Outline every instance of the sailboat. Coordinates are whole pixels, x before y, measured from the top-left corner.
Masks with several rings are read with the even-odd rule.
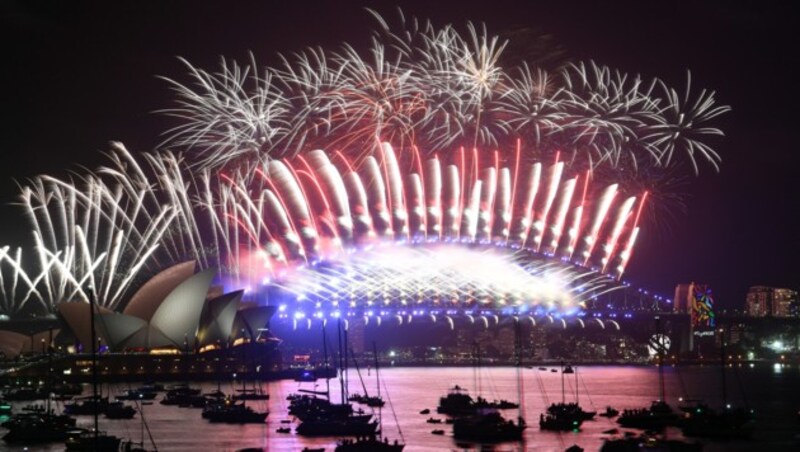
[[[256,423],[263,423],[270,412],[257,412],[243,402],[239,403],[229,399],[223,403],[218,405],[210,405],[211,408],[204,409],[202,416],[212,423],[231,423],[235,424]]]
[[[552,403],[547,409],[546,413],[540,414],[539,425],[541,430],[560,431],[578,431],[583,421],[592,419],[596,413],[592,412],[584,412],[578,403],[577,387],[578,383],[577,376],[577,372],[569,365],[564,366],[562,361],[561,368],[561,376],[562,400],[558,403]],[[576,374],[576,403],[567,403],[565,395],[565,374]]]
[[[256,375],[257,371],[254,360],[250,360],[253,367],[252,375],[253,375],[253,388],[247,388],[247,379],[243,377],[241,389],[236,389],[237,394],[233,395],[232,399],[244,401],[247,400],[269,400],[270,394],[264,391],[262,385],[257,382]],[[246,354],[246,348],[250,344],[243,344],[242,346],[243,354]],[[242,360],[247,362],[247,358]]]
[[[377,396],[368,396],[365,391],[364,403],[371,407],[382,407],[386,404],[381,396],[380,381],[379,372],[379,368],[377,356],[377,351],[375,347],[375,343],[373,342],[374,361],[377,391]]]
[[[527,426],[524,419],[521,406],[516,423],[506,419],[494,408],[480,408],[472,415],[456,418],[453,423],[453,435],[456,440],[474,441],[481,443],[493,443],[511,441],[518,441],[522,439],[523,433]],[[515,345],[517,356],[517,378],[518,398],[522,397],[520,372],[522,357],[522,348],[520,334],[520,322],[516,321],[515,330]]]
[[[458,385],[456,385],[449,389],[447,394],[440,398],[437,410],[438,413],[453,416],[464,416],[474,414],[476,410],[475,406],[475,402],[466,389]]]
[[[356,393],[348,396],[348,401],[353,402],[361,403],[371,407],[384,407],[385,402],[380,395],[380,386],[378,377],[376,372],[376,378],[378,382],[378,388],[377,386],[378,396],[370,396],[363,378],[354,352],[351,347],[350,352],[355,368],[364,393],[363,394]]]
[[[679,421],[679,417],[675,411],[668,405],[665,399],[665,388],[663,371],[665,346],[661,338],[660,317],[655,316],[657,337],[659,340],[654,344],[657,350],[659,378],[659,399],[652,402],[650,408],[633,409],[623,410],[617,421],[621,425],[625,427],[636,428],[647,430],[660,430],[669,425],[676,425]]]
[[[665,389],[663,371],[664,356],[665,346],[662,339],[660,324],[660,318],[655,316],[656,329],[658,340],[655,344],[658,356],[660,396],[659,400],[653,401],[649,408],[630,410],[624,410],[618,421],[622,426],[647,430],[641,435],[627,436],[623,438],[614,438],[606,439],[600,450],[604,452],[622,452],[644,450],[664,450],[686,452],[701,451],[703,447],[702,443],[690,442],[678,439],[669,439],[664,435],[657,434],[657,431],[679,423],[679,417],[665,401]]]
[[[337,330],[339,341],[339,358],[341,397],[341,404],[335,404],[330,402],[330,382],[328,368],[327,342],[324,323],[322,327],[326,374],[326,392],[313,391],[313,396],[304,395],[296,397],[291,401],[289,413],[297,417],[302,421],[295,431],[300,435],[307,436],[347,436],[366,437],[375,434],[378,424],[371,420],[372,415],[354,414],[352,405],[347,402],[345,382],[344,355],[341,350],[346,350],[346,335],[344,345],[342,345],[342,327],[340,319],[337,325]],[[326,398],[318,398],[317,395],[322,395]]]
[[[260,385],[254,385],[258,387],[248,388],[244,387],[236,390],[237,394],[233,395],[233,400],[269,400],[270,396],[268,393],[264,392]]]
[[[157,448],[155,442],[148,426],[145,421],[144,408],[145,405],[152,405],[153,402],[140,399],[138,402],[138,410],[140,414],[141,424],[140,442],[134,443],[132,439],[128,441],[123,445],[125,452],[157,452]],[[149,450],[144,448],[144,435],[146,429],[153,449]]]
[[[253,400],[244,398],[240,399],[227,397],[220,391],[218,386],[218,390],[203,398],[206,402],[202,413],[202,417],[213,423],[228,423],[232,424],[263,423],[269,414],[269,411],[258,412],[251,407],[246,405],[246,400]],[[246,385],[245,380],[243,380],[243,387]]]
[[[379,414],[379,421],[381,428],[373,434],[362,437],[359,437],[355,440],[346,439],[339,442],[334,451],[339,452],[401,452],[406,445],[396,440],[390,443],[386,436],[382,441],[380,438],[383,430],[382,425],[382,416]],[[373,341],[373,348],[378,394],[377,398],[382,402],[378,407],[383,407],[383,402],[380,397],[380,383],[376,344]]]
[[[30,444],[65,441],[67,432],[75,428],[76,422],[75,418],[65,414],[57,415],[51,407],[51,393],[49,389],[52,379],[51,373],[52,363],[52,349],[48,346],[48,375],[47,382],[48,386],[46,408],[44,412],[33,412],[17,414],[7,421],[3,423],[3,427],[8,429],[8,433],[2,437],[6,443]],[[10,403],[8,409],[10,410]]]
[[[583,421],[592,420],[597,412],[588,412],[583,410],[579,403],[578,394],[578,370],[567,363],[566,368],[562,362],[561,369],[562,402],[558,403],[553,403],[548,407],[546,416],[540,417],[540,428],[547,430],[573,430],[578,429]],[[565,397],[565,374],[575,374],[575,393],[576,399],[574,403],[567,403]]]
[[[726,345],[724,333],[724,329],[720,327],[721,343],[721,362],[720,369],[721,375],[722,407],[720,412],[700,403],[690,408],[683,407],[681,408],[686,414],[681,424],[682,431],[685,436],[698,437],[705,437],[721,439],[746,439],[752,435],[754,427],[754,419],[753,412],[742,408],[733,408],[728,402],[725,373],[726,363]]]
[[[121,440],[118,437],[100,432],[98,426],[99,404],[96,403],[94,407],[94,427],[92,431],[80,430],[68,435],[65,444],[67,450],[100,452],[109,451],[118,451]],[[92,357],[92,376],[93,400],[97,401],[100,400],[98,396],[97,365],[97,353],[95,341],[96,336],[95,323],[95,302],[94,289],[90,288],[89,292],[90,310],[91,343]]]

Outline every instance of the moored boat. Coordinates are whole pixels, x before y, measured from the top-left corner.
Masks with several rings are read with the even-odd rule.
[[[205,408],[202,416],[212,423],[231,423],[235,424],[256,423],[263,423],[270,412],[258,412],[247,406],[241,403],[235,403],[229,400],[224,403],[219,405],[215,405]]]
[[[521,439],[523,432],[527,426],[522,418],[518,419],[517,423],[505,419],[496,410],[488,410],[477,413],[473,415],[456,419],[453,424],[453,434],[455,439],[485,443],[493,443],[509,441],[517,441]]]
[[[695,442],[689,442],[676,439],[666,439],[657,435],[647,434],[636,435],[619,438],[612,438],[606,439],[600,449],[601,452],[629,452],[652,451],[687,452],[700,452],[703,448],[703,444]]]
[[[358,438],[354,440],[350,439],[344,439],[338,442],[335,451],[338,452],[398,452],[402,451],[405,445],[395,440],[392,444],[387,439],[381,440],[375,435],[371,435],[373,436]]]
[[[3,427],[9,430],[3,437],[3,440],[8,443],[32,444],[64,441],[67,437],[67,432],[75,428],[76,422],[74,418],[66,415],[56,415],[52,413],[46,413],[40,414],[20,414],[3,423]]]
[[[111,419],[131,419],[135,416],[136,412],[135,408],[120,401],[109,403],[106,409],[105,414],[106,418]]]
[[[138,388],[136,389],[131,389],[127,390],[123,393],[119,394],[115,396],[117,400],[153,400],[157,396],[157,392],[142,388]]]
[[[678,425],[680,418],[667,403],[661,400],[651,402],[651,407],[638,409],[628,409],[624,410],[617,420],[619,424],[625,427],[642,429],[647,430],[660,430],[667,426]]]
[[[120,438],[100,432],[96,433],[92,431],[82,429],[69,432],[65,441],[66,451],[73,451],[98,452],[118,452],[121,441]]]

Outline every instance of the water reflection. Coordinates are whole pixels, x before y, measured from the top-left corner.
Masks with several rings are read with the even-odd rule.
[[[602,417],[583,423],[581,432],[543,432],[538,429],[538,417],[552,402],[574,401],[577,391],[584,409],[601,412],[609,405],[619,410],[648,406],[658,395],[658,373],[655,367],[628,367],[624,366],[580,367],[577,379],[572,375],[562,381],[560,373],[548,367],[523,369],[521,412],[529,424],[523,444],[508,444],[499,450],[563,450],[575,443],[588,450],[597,450],[608,435],[602,432],[615,429],[625,432],[611,419]],[[390,439],[400,438],[407,444],[406,451],[451,450],[458,447],[452,438],[452,427],[446,424],[432,425],[425,421],[435,413],[439,398],[455,385],[468,388],[473,396],[481,395],[488,399],[518,401],[517,368],[486,368],[479,370],[467,368],[389,368],[382,372],[382,395],[387,403],[383,409],[374,411],[376,416],[382,415],[383,430]],[[246,447],[261,447],[279,451],[299,451],[306,447],[322,447],[333,451],[335,438],[304,438],[294,433],[298,423],[287,414],[288,406],[287,396],[301,389],[325,389],[324,380],[313,383],[281,381],[269,383],[270,401],[247,401],[256,410],[269,409],[270,415],[264,425],[230,425],[210,424],[201,418],[201,410],[162,405],[157,402],[145,408],[146,420],[160,451],[230,451]],[[794,439],[797,411],[800,406],[800,390],[795,383],[797,368],[775,365],[728,369],[728,401],[733,406],[751,406],[756,409],[759,425],[754,442],[709,444],[705,450],[752,450],[753,444],[771,444],[774,450],[798,445]],[[713,406],[722,405],[719,368],[707,366],[688,368],[664,368],[667,400],[675,404],[679,397],[703,400]],[[142,435],[139,414],[128,421],[100,419],[100,429],[139,442]],[[352,375],[351,385],[353,392],[364,392],[357,376]],[[332,399],[339,400],[339,383],[331,380]],[[202,384],[203,393],[218,389],[216,381]],[[128,387],[104,387],[104,393],[116,394]],[[221,390],[231,394],[236,393],[231,383],[221,383]],[[63,445],[53,444],[35,450],[63,450]],[[92,421],[90,416],[82,416],[78,423],[88,427]],[[505,418],[516,418],[518,410],[504,411]],[[11,447],[0,443],[1,450],[23,450],[22,447]],[[680,437],[680,431],[670,430],[669,435]],[[26,402],[15,402],[15,412]],[[443,435],[432,434],[433,430],[445,430]],[[420,414],[428,408],[432,414]]]

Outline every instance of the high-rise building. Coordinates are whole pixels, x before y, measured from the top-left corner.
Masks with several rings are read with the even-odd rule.
[[[746,311],[749,316],[756,317],[764,317],[769,315],[769,309],[772,299],[772,288],[764,286],[754,286],[750,288],[746,297]]]
[[[764,286],[754,286],[750,288],[746,297],[746,311],[750,316],[757,317],[764,317],[768,316],[777,317],[788,317],[796,315],[795,308],[798,298],[798,292],[790,289],[782,288],[776,288]]]
[[[676,285],[675,294],[673,302],[673,310],[675,313],[690,314],[692,325],[696,328],[713,328],[715,323],[714,302],[712,291],[707,284],[697,283],[692,282],[688,284],[680,284]]]
[[[692,309],[692,298],[694,283],[685,283],[676,285],[673,306],[674,313],[690,313]]]
[[[775,288],[773,292],[771,312],[772,316],[777,317],[788,317],[793,316],[793,305],[797,302],[798,296],[797,291],[785,288]]]

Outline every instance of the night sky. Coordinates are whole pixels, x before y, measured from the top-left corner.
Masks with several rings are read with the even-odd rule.
[[[401,6],[406,14],[461,26],[468,20],[485,22],[491,32],[502,33],[523,28],[550,36],[570,60],[591,60],[646,78],[659,77],[678,90],[684,86],[686,69],[692,70],[694,87],[716,89],[718,102],[732,106],[733,111],[714,121],[728,136],[712,142],[724,159],[718,175],[707,165],[682,188],[686,210],[644,230],[625,278],[635,284],[670,296],[676,282],[708,282],[721,306],[741,307],[748,287],[761,284],[799,289],[800,215],[797,131],[798,79],[797,16],[785,2],[680,2],[624,1],[620,2],[526,1],[314,2],[310,1],[210,2],[151,2],[128,1],[78,2],[0,1],[0,6],[1,89],[0,159],[0,245],[18,246],[29,231],[16,202],[17,184],[38,173],[60,174],[105,162],[101,154],[111,140],[122,141],[131,151],[152,151],[171,121],[152,112],[171,105],[172,93],[156,74],[184,80],[184,69],[175,56],[183,56],[197,66],[215,71],[220,56],[244,60],[252,50],[260,64],[275,65],[277,51],[287,54],[317,45],[332,47],[346,40],[364,50],[375,21],[362,9],[367,3],[389,18],[395,19],[394,6]]]

